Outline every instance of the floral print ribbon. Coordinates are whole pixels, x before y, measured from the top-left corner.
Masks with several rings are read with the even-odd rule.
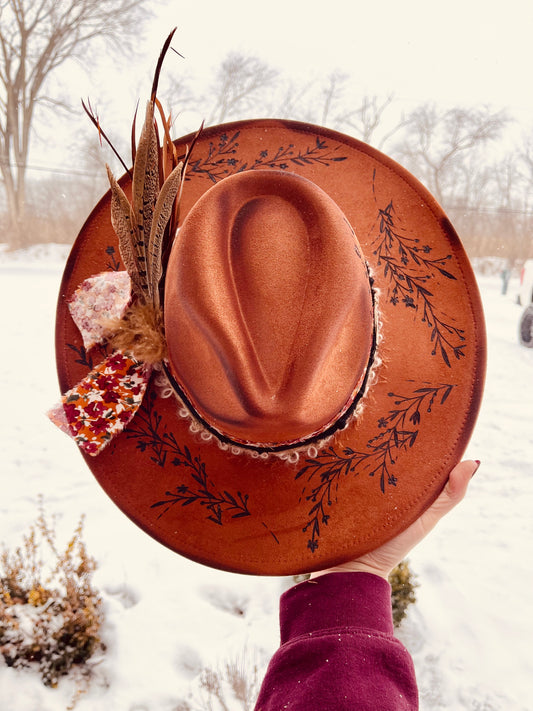
[[[153,368],[120,351],[116,351],[97,366],[82,380],[62,397],[61,402],[49,411],[48,416],[55,425],[75,439],[80,448],[89,455],[96,456],[118,434],[127,426],[141,405]],[[88,349],[104,341],[106,332],[106,322],[122,318],[130,302],[131,294],[131,283],[127,272],[106,272],[85,280],[78,288],[69,303],[69,310],[82,335],[84,346]]]

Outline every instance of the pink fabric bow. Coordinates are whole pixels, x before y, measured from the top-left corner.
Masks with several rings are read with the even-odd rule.
[[[153,367],[119,351],[115,351],[63,396],[60,402],[47,413],[54,424],[74,439],[82,450],[93,457],[99,454],[116,435],[122,432],[134,416],[142,402]],[[127,271],[101,273],[86,280],[78,287],[69,304],[69,310],[82,336],[84,346],[87,350],[105,341],[106,325],[109,321],[122,318],[131,300],[131,281]]]

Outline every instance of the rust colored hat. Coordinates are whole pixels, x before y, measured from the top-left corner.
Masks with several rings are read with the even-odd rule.
[[[413,522],[435,499],[467,445],[480,405],[485,369],[485,338],[482,308],[473,273],[460,241],[441,208],[416,179],[391,159],[357,140],[317,126],[278,120],[255,120],[207,128],[196,139],[181,188],[179,228],[167,259],[162,255],[160,288],[148,279],[138,261],[119,240],[139,217],[129,208],[132,177],[126,174],[96,206],[77,238],[65,270],[57,312],[57,364],[68,425],[96,479],[119,507],[151,536],[182,555],[214,567],[243,573],[284,575],[319,569],[351,559],[385,542]],[[135,303],[144,290],[157,307],[153,315],[157,356],[143,355],[93,334],[92,324],[130,295],[130,281]],[[157,272],[154,250],[166,250],[145,240],[147,273]],[[193,136],[174,142],[176,156],[184,156]],[[80,396],[96,385],[104,392],[98,400],[91,392],[81,407]],[[104,448],[96,454],[89,431],[103,437]],[[157,209],[152,221],[168,219],[168,210]],[[117,430],[105,424],[110,413]],[[130,317],[119,309],[122,325]]]

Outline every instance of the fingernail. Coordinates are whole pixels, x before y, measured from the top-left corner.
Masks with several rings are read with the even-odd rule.
[[[475,475],[479,468],[481,463],[480,460],[474,460],[476,465],[476,467],[473,472],[471,476],[472,477]]]

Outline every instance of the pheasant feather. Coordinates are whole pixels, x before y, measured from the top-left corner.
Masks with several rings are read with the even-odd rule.
[[[113,226],[118,238],[121,258],[132,280],[133,293],[141,303],[152,303],[156,310],[160,308],[159,285],[170,247],[176,234],[179,216],[179,204],[190,150],[186,150],[182,163],[170,135],[172,122],[170,116],[166,116],[157,97],[157,89],[162,65],[175,31],[168,36],[159,57],[154,75],[151,95],[146,107],[145,119],[137,145],[135,144],[136,110],[131,134],[133,169],[127,171],[132,180],[132,196],[131,203],[108,167],[108,176],[111,189],[111,217]],[[101,129],[98,117],[93,111],[91,106],[82,104],[101,135],[118,155],[112,144]],[[161,145],[155,113],[157,108],[162,128]]]
[[[173,211],[174,203],[182,182],[183,164],[179,163],[170,174],[163,185],[157,199],[154,211],[147,255],[147,267],[150,291],[155,306],[159,306],[159,283],[162,272],[162,253],[166,228]]]
[[[106,166],[109,181],[111,189],[111,221],[119,242],[119,249],[123,263],[130,276],[135,293],[140,297],[143,293],[143,281],[140,274],[136,257],[133,245],[136,241],[136,226],[134,217],[130,203],[127,197],[110,170],[109,166]]]
[[[134,247],[140,275],[144,282],[143,289],[148,297],[150,294],[146,269],[146,252],[147,242],[150,232],[153,213],[159,189],[159,174],[158,169],[159,155],[158,142],[154,122],[154,104],[150,100],[147,105],[146,116],[137,148],[133,170],[132,192],[133,204],[133,211],[136,222],[137,232]]]

